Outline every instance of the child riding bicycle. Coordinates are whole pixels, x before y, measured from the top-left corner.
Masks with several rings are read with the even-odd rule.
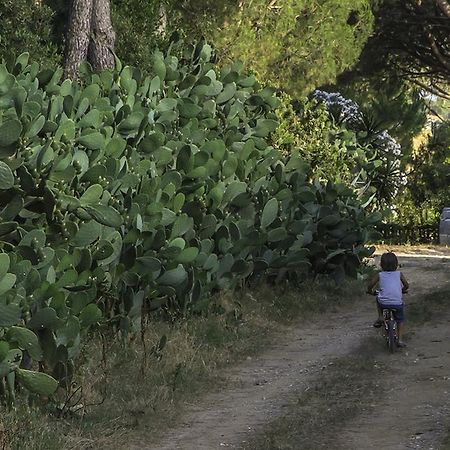
[[[375,289],[378,284],[377,306],[378,312],[378,318],[372,326],[380,328],[383,322],[382,309],[390,309],[394,310],[394,317],[398,324],[398,347],[404,347],[406,346],[402,340],[404,329],[404,306],[402,294],[407,292],[409,285],[403,274],[397,270],[398,266],[398,260],[396,255],[392,252],[387,252],[382,255],[380,264],[382,270],[370,280],[367,288],[367,292],[372,295],[375,293]]]

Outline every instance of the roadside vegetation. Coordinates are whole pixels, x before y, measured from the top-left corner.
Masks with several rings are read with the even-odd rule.
[[[198,402],[205,393],[219,390],[227,385],[222,371],[271,346],[274,340],[283,339],[283,331],[293,326],[301,326],[303,320],[316,320],[323,314],[364,298],[364,285],[357,281],[338,286],[333,282],[322,279],[315,282],[307,282],[298,289],[262,286],[233,295],[226,293],[215,297],[209,314],[190,317],[185,320],[170,321],[157,312],[145,334],[146,359],[144,355],[142,341],[138,337],[125,345],[112,335],[102,337],[93,335],[79,357],[83,360],[82,369],[75,375],[75,382],[83,388],[59,411],[55,411],[52,405],[43,402],[41,410],[36,410],[30,415],[27,406],[20,406],[17,411],[1,414],[0,443],[6,448],[49,449],[72,448],[108,448],[128,442],[138,435],[151,442],[171,426],[176,424],[183,411],[183,405]],[[160,345],[162,335],[166,344]]]

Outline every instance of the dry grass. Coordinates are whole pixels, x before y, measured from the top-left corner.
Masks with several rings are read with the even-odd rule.
[[[283,292],[278,288],[264,286],[241,293],[237,298],[225,293],[215,299],[208,314],[188,317],[172,323],[156,315],[150,323],[145,335],[146,359],[139,336],[125,347],[116,336],[109,335],[102,340],[98,337],[92,337],[81,358],[82,367],[77,376],[77,381],[83,386],[80,403],[84,405],[82,413],[58,420],[36,413],[35,423],[44,429],[52,429],[55,448],[76,449],[101,449],[124,448],[135,439],[144,439],[150,442],[179,420],[185,404],[196,403],[204,393],[220,389],[226,381],[221,375],[223,369],[263,349],[293,323],[337,308],[341,305],[355,300],[363,295],[364,288],[359,281],[338,287],[324,279],[314,283],[305,284],[300,290],[287,289]],[[22,437],[18,436],[12,444],[19,448],[36,449],[53,447],[41,444],[38,438],[24,447]],[[158,346],[163,335],[168,340],[160,352]]]
[[[58,431],[62,429],[60,422],[42,414],[40,410],[31,410],[26,407],[20,407],[14,411],[9,411],[1,410],[0,419],[0,448],[6,450],[22,450],[26,449],[45,450],[57,450],[61,449],[64,442],[64,436]]]
[[[430,321],[445,308],[448,308],[450,293],[450,289],[448,288],[443,290],[431,292],[425,296],[424,301],[413,305],[409,309],[408,316],[414,323],[422,324]],[[450,449],[450,419],[447,424],[447,431],[439,447],[441,449]]]

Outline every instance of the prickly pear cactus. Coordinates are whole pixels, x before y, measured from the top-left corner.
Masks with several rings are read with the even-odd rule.
[[[309,167],[296,155],[284,156],[266,142],[277,126],[275,111],[279,102],[271,89],[261,87],[253,76],[243,73],[239,63],[219,71],[211,61],[211,48],[204,43],[186,49],[182,58],[157,52],[153,56],[153,74],[145,76],[136,68],[118,65],[115,70],[96,74],[84,65],[80,84],[62,78],[62,70],[42,69],[22,54],[13,66],[0,65],[0,378],[14,372],[24,387],[47,396],[56,389],[53,379],[19,369],[16,359],[25,353],[34,361],[42,361],[42,367],[64,387],[70,385],[73,363],[87,330],[107,319],[126,332],[139,324],[143,301],[158,302],[171,297],[181,308],[196,307],[212,289],[234,287],[238,282],[259,273],[289,270],[303,276],[312,270],[333,272],[337,276],[354,273],[366,251],[363,245],[376,218],[367,216],[348,186],[311,183]]]

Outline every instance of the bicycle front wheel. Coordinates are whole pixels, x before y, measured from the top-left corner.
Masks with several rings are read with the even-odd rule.
[[[387,324],[388,326],[388,331],[387,340],[388,348],[390,353],[394,353],[396,342],[395,324],[394,320],[389,320]]]

